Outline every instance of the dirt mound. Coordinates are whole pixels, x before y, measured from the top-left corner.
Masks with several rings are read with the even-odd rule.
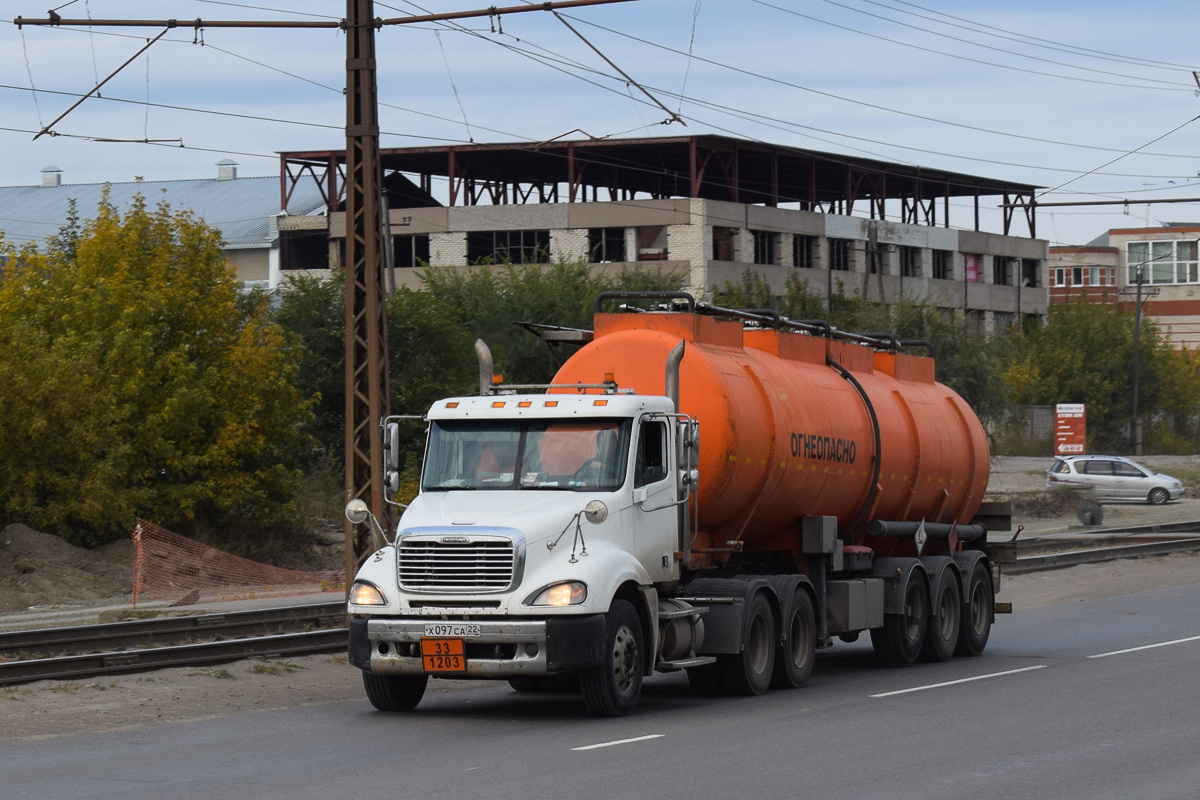
[[[0,531],[0,612],[24,610],[33,605],[59,605],[125,595],[131,592],[131,578],[133,570],[134,548],[132,540],[122,540],[91,550],[75,547],[54,536],[35,531],[22,524],[12,524]]]
[[[1092,492],[1083,490],[1056,489],[1049,490],[1006,493],[1002,498],[1012,501],[1014,519],[1027,518],[1046,518],[1072,515],[1087,502],[1095,502]]]

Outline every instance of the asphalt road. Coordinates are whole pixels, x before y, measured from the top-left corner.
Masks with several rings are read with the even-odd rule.
[[[865,640],[821,653],[809,687],[751,698],[696,698],[681,676],[660,676],[647,683],[638,713],[622,720],[591,720],[577,697],[516,694],[501,684],[431,696],[409,716],[375,713],[366,701],[0,746],[0,796],[7,798],[239,798],[554,798],[912,798],[1086,798],[1090,800],[1194,797],[1200,782],[1200,614],[1200,584],[1027,610],[999,620],[984,657],[897,669],[876,664]]]

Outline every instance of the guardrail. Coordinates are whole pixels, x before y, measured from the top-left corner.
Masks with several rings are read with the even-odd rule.
[[[151,670],[165,667],[211,665],[252,657],[285,657],[346,650],[345,604],[337,602],[249,611],[199,615],[0,633],[0,686],[46,679],[59,679]]]

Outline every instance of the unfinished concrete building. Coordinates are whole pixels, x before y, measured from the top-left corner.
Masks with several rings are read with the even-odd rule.
[[[979,230],[980,199],[1017,203],[1031,200],[1037,186],[712,135],[661,138],[573,141],[383,149],[381,153],[390,232],[389,264],[397,285],[420,286],[416,269],[425,264],[466,270],[492,263],[586,261],[596,270],[655,269],[678,275],[684,287],[697,292],[740,280],[749,268],[781,294],[791,274],[819,296],[865,293],[871,301],[893,302],[902,295],[963,313],[980,330],[1003,332],[1028,316],[1045,314],[1047,242],[1036,238],[1034,211],[1024,211],[1026,236],[1009,235],[1017,210],[1006,206],[1000,233]],[[281,207],[287,211],[299,186],[319,186],[326,205],[320,212],[280,217],[282,270],[325,270],[340,259],[344,244],[344,152],[285,152],[281,156]],[[949,227],[952,198],[967,198],[974,203],[974,229]]]

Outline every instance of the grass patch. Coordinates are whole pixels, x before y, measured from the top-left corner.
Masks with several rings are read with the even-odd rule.
[[[189,676],[196,676],[209,677],[217,679],[234,679],[235,677],[231,672],[223,668],[202,668],[192,672],[186,673]]]
[[[286,673],[290,674],[304,669],[304,667],[293,662],[282,660],[275,660],[273,661],[261,661],[253,665],[250,670],[251,673],[258,674],[280,675]]]

